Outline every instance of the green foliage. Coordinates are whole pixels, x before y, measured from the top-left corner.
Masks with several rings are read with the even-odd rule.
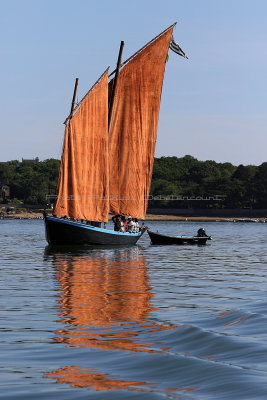
[[[55,194],[56,190],[60,161],[55,159],[49,159],[42,162],[35,163],[25,162],[20,163],[17,161],[12,161],[5,163],[0,163],[0,182],[9,186],[10,188],[10,203],[13,200],[20,200],[25,204],[39,204],[43,205],[46,204],[46,196],[50,194]]]
[[[252,189],[253,195],[253,202],[257,204],[259,208],[266,208],[267,206],[267,162],[265,162],[259,166],[256,171]]]
[[[202,200],[168,201],[150,201],[149,207],[162,207],[195,208],[208,208],[212,207],[227,208],[267,208],[267,162],[258,167],[250,165],[246,166],[240,165],[237,167],[229,163],[217,163],[211,160],[200,161],[188,155],[182,158],[170,157],[162,157],[155,160],[150,194],[153,196],[177,195],[184,197],[197,197],[208,198],[218,196],[224,200],[217,201],[213,200],[207,201]]]
[[[154,164],[150,195],[155,196],[181,196],[189,198],[195,197],[209,198],[217,195],[224,196],[224,201],[184,200],[157,200],[149,201],[149,207],[208,208],[214,207],[225,208],[267,208],[267,162],[257,166],[250,165],[246,166],[242,165],[235,166],[230,163],[217,163],[211,160],[200,161],[189,155],[180,158],[174,157],[163,157],[155,159]],[[38,163],[11,161],[4,163],[0,163],[0,183],[10,186],[11,197],[9,203],[39,204],[44,206],[47,202],[46,196],[55,194],[56,190],[60,161],[55,159],[49,159]]]

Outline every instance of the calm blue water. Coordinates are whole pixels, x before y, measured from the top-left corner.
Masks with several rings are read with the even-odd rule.
[[[267,399],[267,224],[207,223],[201,224],[214,239],[205,246],[151,246],[147,233],[141,240],[139,246],[119,249],[50,249],[46,246],[43,222],[39,220],[1,221],[0,226],[1,287],[0,339],[1,343],[1,378],[0,397],[4,399],[55,399],[59,400],[108,399]],[[148,222],[149,227],[171,234],[194,234],[201,225],[197,222]]]

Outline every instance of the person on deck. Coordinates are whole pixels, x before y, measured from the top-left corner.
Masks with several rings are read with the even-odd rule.
[[[116,216],[112,217],[112,219],[114,223],[114,231],[120,231],[121,229],[121,220],[120,215],[114,215]]]
[[[127,221],[128,225],[128,232],[131,233],[135,233],[136,223],[134,221],[131,216],[129,216]]]
[[[135,231],[133,232],[138,233],[140,231],[140,227],[138,221],[138,219],[136,218],[134,218],[135,227]]]
[[[128,226],[127,222],[125,218],[125,216],[121,216],[121,232],[126,233],[128,230]]]

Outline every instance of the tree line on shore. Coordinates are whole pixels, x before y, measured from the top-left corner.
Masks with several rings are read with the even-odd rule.
[[[250,165],[243,165],[235,166],[228,162],[220,163],[211,160],[205,161],[200,161],[191,156],[187,155],[181,158],[167,157],[155,158],[152,179],[149,203],[149,207],[164,208],[255,208],[259,209],[267,208],[267,161],[258,166]],[[1,202],[47,205],[47,195],[55,195],[59,170],[60,161],[55,159],[49,159],[44,161],[35,163],[12,161],[0,163],[0,180],[1,188],[6,184],[10,189],[10,196],[6,197],[6,192],[0,193]]]

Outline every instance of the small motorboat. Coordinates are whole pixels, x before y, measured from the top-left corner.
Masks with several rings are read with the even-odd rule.
[[[210,236],[206,235],[205,231],[201,228],[198,232],[198,236],[170,236],[161,234],[157,232],[153,232],[149,230],[148,231],[149,236],[152,244],[168,245],[173,244],[181,245],[188,244],[195,244],[202,245],[206,244],[207,240],[211,240]]]

